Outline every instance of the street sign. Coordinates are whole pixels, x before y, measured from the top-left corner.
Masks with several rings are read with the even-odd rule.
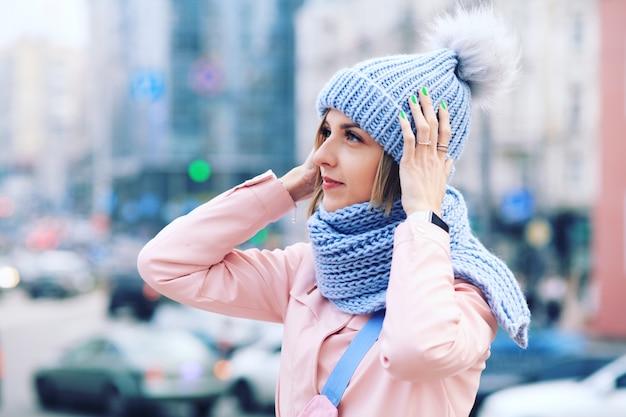
[[[130,84],[129,88],[131,97],[137,100],[141,100],[154,101],[162,97],[165,91],[165,77],[162,71],[154,69],[134,69],[130,75]]]
[[[223,78],[222,73],[217,65],[207,59],[200,59],[193,64],[190,70],[189,77],[189,82],[192,89],[197,93],[203,95],[211,95],[221,91],[223,84]]]
[[[502,218],[506,221],[512,223],[524,222],[530,219],[534,212],[534,197],[530,190],[523,188],[522,189],[512,190],[505,193],[502,197],[500,207]]]

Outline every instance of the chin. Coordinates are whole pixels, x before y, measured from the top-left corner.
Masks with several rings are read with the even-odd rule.
[[[339,204],[335,202],[330,202],[322,201],[322,205],[326,211],[331,212],[333,212],[341,209],[347,206],[344,204]]]

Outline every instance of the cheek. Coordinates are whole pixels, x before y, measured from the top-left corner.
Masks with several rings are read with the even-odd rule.
[[[360,168],[354,176],[360,185],[359,189],[361,195],[367,196],[369,201],[377,173],[379,162],[377,159],[372,159],[366,162],[361,160]]]

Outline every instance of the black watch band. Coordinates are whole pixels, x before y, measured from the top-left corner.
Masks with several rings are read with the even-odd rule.
[[[446,232],[449,233],[449,227],[446,222],[442,219],[435,213],[431,211],[418,211],[411,214],[410,217],[423,220],[438,226]]]
[[[445,221],[439,217],[436,213],[432,212],[431,213],[431,223],[432,223],[438,226],[444,230],[445,232],[449,233],[449,227]]]

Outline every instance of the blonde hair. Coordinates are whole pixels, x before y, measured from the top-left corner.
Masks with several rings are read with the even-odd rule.
[[[387,153],[383,151],[378,167],[370,199],[370,205],[375,208],[383,208],[386,214],[390,213],[394,202],[401,194],[399,171],[399,167],[395,160]],[[311,216],[317,209],[322,200],[323,196],[322,182],[321,173],[318,166],[316,175],[314,192],[308,210],[308,216]],[[317,150],[325,140],[325,138],[322,133],[322,128],[326,118],[326,113],[322,118],[318,127],[313,148]]]

